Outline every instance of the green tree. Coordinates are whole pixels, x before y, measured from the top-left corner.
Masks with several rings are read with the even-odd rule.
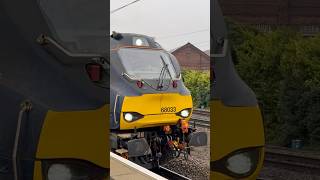
[[[279,30],[271,33],[252,33],[249,38],[240,45],[235,50],[238,61],[236,67],[240,75],[255,92],[259,101],[263,106],[267,140],[277,140],[280,130],[278,129],[281,127],[276,125],[280,123],[280,118],[278,109],[280,96],[280,87],[282,76],[280,66],[282,54],[289,40],[288,38],[284,38],[284,31]]]
[[[208,107],[210,98],[210,75],[208,71],[202,71],[188,70],[184,70],[182,74],[184,81],[185,86],[190,90],[192,96],[193,102],[193,106],[196,108],[204,107],[204,108]]]
[[[283,129],[285,130],[291,127],[289,133],[284,133],[284,143],[289,143],[290,139],[295,138],[302,138],[306,143],[314,145],[320,145],[320,70],[320,40],[319,36],[314,38],[302,38],[296,39],[287,44],[287,49],[283,52],[281,67],[284,78],[282,82],[281,98],[280,103],[281,116],[283,120]]]
[[[288,145],[293,138],[299,138],[311,145],[320,145],[320,36],[312,38],[304,38],[300,34],[289,29],[275,29],[274,31],[266,33],[260,33],[250,27],[240,26],[235,24],[231,24],[230,38],[233,43],[233,55],[237,70],[242,78],[255,92],[259,101],[263,106],[267,142],[285,145]]]

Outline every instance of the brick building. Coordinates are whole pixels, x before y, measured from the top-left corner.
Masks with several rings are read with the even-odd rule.
[[[210,59],[209,55],[199,49],[190,43],[188,43],[170,52],[177,58],[177,59],[182,68],[183,69],[202,70],[209,70],[210,66]]]
[[[250,24],[255,26],[262,31],[270,31],[273,27],[282,25],[289,26],[293,27],[300,31],[306,35],[313,35],[320,32],[320,0],[220,0],[220,2],[224,15],[242,24]]]

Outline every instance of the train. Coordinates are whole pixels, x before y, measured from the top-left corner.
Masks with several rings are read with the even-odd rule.
[[[154,38],[145,35],[130,33],[113,32],[110,39],[110,129],[110,145],[111,151],[148,169],[157,168],[161,164],[172,158],[183,156],[187,159],[190,152],[191,147],[203,146],[207,144],[207,134],[189,125],[193,107],[191,94],[184,84],[179,63],[175,57],[167,51],[162,48],[160,44],[156,42]]]
[[[210,149],[211,153],[210,162],[210,171],[211,179],[256,179],[263,165],[265,146],[265,142],[263,120],[257,99],[254,93],[239,76],[236,71],[232,59],[230,45],[231,43],[228,38],[226,25],[223,18],[221,9],[217,0],[211,1],[211,57],[211,96],[211,120]]]
[[[104,180],[109,179],[109,145],[107,140],[109,136],[109,65],[109,30],[106,15],[109,5],[108,1],[71,0],[57,0],[53,1],[39,0],[20,1],[16,0],[1,0],[0,9],[0,97],[0,180],[52,180],[75,179],[87,179]]]

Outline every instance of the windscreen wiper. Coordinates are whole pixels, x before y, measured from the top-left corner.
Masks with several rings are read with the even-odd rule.
[[[164,65],[161,70],[160,74],[159,75],[157,89],[160,90],[164,87],[162,85],[163,83],[163,78],[162,78],[164,73],[165,65]]]
[[[159,78],[158,86],[157,88],[158,90],[162,90],[163,88],[163,86],[164,80],[167,74],[169,74],[171,81],[172,79],[172,78],[168,68],[168,64],[166,63],[165,62],[162,56],[160,54],[161,61],[162,59],[163,66],[160,73]]]
[[[153,89],[159,91],[163,91],[163,86],[164,80],[167,74],[169,74],[171,80],[173,79],[168,68],[168,64],[166,63],[165,62],[162,56],[160,56],[160,57],[162,61],[163,66],[162,67],[158,78],[158,82],[157,87],[154,87],[149,83],[145,80],[141,78],[138,78],[134,76],[130,75],[126,73],[122,73],[122,76],[126,78],[127,80],[132,81],[138,80],[141,81],[146,84]]]

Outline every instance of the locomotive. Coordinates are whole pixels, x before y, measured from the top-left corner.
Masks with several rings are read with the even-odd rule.
[[[109,62],[108,58],[109,50],[109,32],[106,16],[109,4],[103,0],[96,1],[82,0],[57,0],[53,1],[39,0],[20,1],[16,0],[1,0],[0,5],[0,40],[0,138],[0,180],[32,180],[93,179],[98,180],[109,179],[109,146],[107,141],[109,133]]]
[[[211,94],[211,128],[210,141],[211,155],[210,159],[211,179],[256,179],[263,165],[265,144],[263,121],[257,100],[254,93],[239,76],[235,70],[231,55],[230,44],[227,37],[227,30],[218,1],[214,0],[211,4],[211,23],[212,27],[211,34],[211,69],[212,73]]]
[[[192,114],[192,98],[189,91],[185,86],[182,79],[181,70],[177,60],[174,56],[165,50],[151,37],[144,35],[129,33],[121,33],[113,32],[110,39],[110,72],[111,76],[110,83],[111,87],[110,94],[110,145],[112,151],[148,169],[156,168],[162,163],[169,159],[184,155],[186,159],[190,151],[190,147],[206,145],[207,141],[206,133],[197,131],[188,124]]]

